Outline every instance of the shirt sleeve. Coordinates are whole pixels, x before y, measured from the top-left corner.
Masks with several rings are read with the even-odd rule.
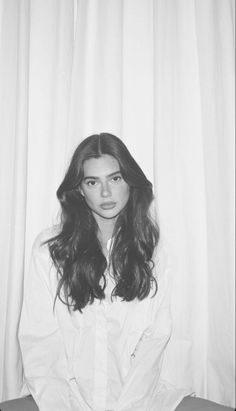
[[[157,294],[153,297],[152,308],[150,313],[151,319],[150,325],[146,329],[139,342],[133,355],[132,364],[125,381],[124,386],[115,411],[149,411],[152,409],[151,405],[152,399],[156,390],[160,375],[164,352],[170,338],[172,325],[170,310],[170,289],[169,268],[168,260],[165,255],[164,260],[160,262],[160,267],[162,271],[158,281],[158,289]]]
[[[39,237],[35,243],[32,252],[29,271],[25,279],[25,286],[23,303],[19,331],[19,339],[22,355],[25,380],[29,390],[36,402],[40,411],[78,411],[91,410],[84,402],[82,398],[75,405],[70,385],[70,377],[64,347],[62,335],[60,331],[54,310],[54,297],[50,283],[50,271],[52,267],[52,263],[46,246],[41,244]]]

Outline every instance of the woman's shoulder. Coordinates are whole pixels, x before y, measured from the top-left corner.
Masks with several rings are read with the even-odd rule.
[[[48,250],[48,241],[59,234],[61,230],[61,225],[57,224],[59,225],[55,225],[43,230],[37,235],[33,243],[33,247],[32,247],[34,252],[43,252],[47,250]]]
[[[162,239],[160,239],[153,255],[154,268],[154,272],[156,279],[160,281],[162,278],[167,276],[170,269],[170,254],[167,242],[166,242]]]

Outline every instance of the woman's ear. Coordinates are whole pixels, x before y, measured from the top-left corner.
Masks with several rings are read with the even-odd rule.
[[[79,186],[79,191],[82,196],[83,197],[84,197],[84,193],[82,188],[80,187]]]

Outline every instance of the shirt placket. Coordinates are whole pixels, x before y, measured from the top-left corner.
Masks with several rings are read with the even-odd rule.
[[[99,411],[104,411],[106,407],[107,381],[107,333],[108,335],[106,312],[106,307],[107,303],[103,301],[99,302],[96,310],[95,333],[95,361],[94,384],[94,394],[93,396],[94,410]]]

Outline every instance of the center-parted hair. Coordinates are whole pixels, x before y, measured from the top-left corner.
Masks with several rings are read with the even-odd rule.
[[[140,300],[145,299],[154,288],[154,295],[158,287],[152,271],[154,266],[152,257],[159,240],[159,228],[152,220],[149,211],[153,196],[152,184],[148,181],[142,170],[131,155],[123,142],[114,135],[106,133],[91,135],[81,142],[74,153],[65,176],[57,191],[57,196],[61,206],[61,224],[59,233],[47,241],[51,257],[58,273],[58,286],[56,296],[70,308],[81,311],[88,304],[92,304],[96,298],[100,300],[105,298],[106,279],[105,272],[107,267],[115,280],[115,287],[112,293],[112,297],[119,297],[125,301],[130,301],[136,298]],[[90,158],[98,158],[105,154],[113,156],[119,163],[121,175],[131,189],[128,202],[117,218],[113,234],[113,242],[108,266],[98,238],[98,224],[80,192],[80,186],[83,179],[83,163]]]

